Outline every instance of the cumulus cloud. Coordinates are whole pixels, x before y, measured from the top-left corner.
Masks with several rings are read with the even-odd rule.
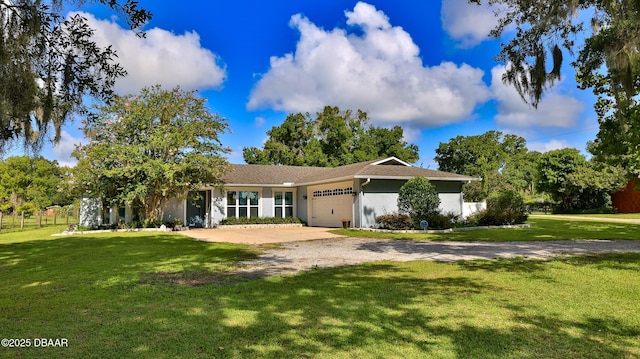
[[[270,58],[270,70],[262,75],[252,91],[247,106],[250,110],[265,107],[290,112],[320,111],[324,105],[333,105],[345,108],[365,110],[374,121],[390,124],[399,123],[410,123],[419,127],[429,127],[461,121],[469,116],[477,105],[487,100],[489,96],[488,88],[482,80],[483,71],[465,64],[459,66],[448,61],[432,67],[424,66],[419,55],[420,51],[410,36],[403,28],[391,25],[388,16],[371,5],[359,1],[352,11],[346,11],[347,24],[361,31],[353,32],[338,28],[328,31],[318,27],[307,18],[299,14],[291,17],[290,26],[301,33],[295,52]]]
[[[473,4],[469,4],[467,0],[443,0],[441,10],[441,19],[443,27],[450,37],[458,42],[459,47],[466,48],[473,47],[488,38],[491,30],[498,24],[498,20],[494,14],[497,8],[488,6],[484,4],[480,6]]]
[[[498,113],[495,117],[497,123],[506,127],[552,127],[569,128],[576,125],[578,121],[580,113],[584,110],[584,104],[574,97],[560,94],[552,90],[546,93],[536,109],[525,103],[518,94],[514,87],[506,85],[502,82],[502,76],[505,72],[505,66],[497,66],[492,69],[492,78],[491,89],[498,103],[497,109]]]
[[[73,167],[77,164],[77,160],[70,155],[74,150],[76,145],[83,143],[83,139],[74,137],[66,131],[61,131],[61,137],[60,142],[53,146],[51,153],[53,158],[50,159],[57,160],[60,166],[66,166]]]
[[[226,77],[226,69],[216,54],[201,46],[199,34],[195,32],[186,32],[179,36],[163,29],[155,28],[146,31],[146,38],[139,38],[133,31],[126,29],[111,21],[97,19],[90,13],[80,13],[95,31],[94,38],[97,44],[104,47],[110,45],[117,51],[118,56],[117,61],[127,70],[128,74],[125,78],[121,78],[116,82],[115,89],[118,93],[137,93],[142,87],[160,84],[167,89],[179,85],[186,89],[204,89],[220,87]]]
[[[533,142],[527,144],[527,148],[532,151],[537,151],[543,153],[554,150],[573,147],[565,140],[554,140],[556,139],[545,142]]]
[[[265,125],[266,121],[267,120],[263,117],[259,116],[260,117],[256,117],[254,121],[254,126],[257,127],[261,127]]]

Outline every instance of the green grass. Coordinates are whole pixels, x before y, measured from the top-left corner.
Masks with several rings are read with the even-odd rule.
[[[640,356],[640,262],[640,254],[619,254],[563,258],[549,261],[536,261],[519,259],[441,263],[425,261],[403,263],[381,262],[342,268],[313,270],[294,276],[253,279],[239,278],[231,273],[239,260],[253,258],[256,250],[247,246],[195,241],[179,235],[151,233],[118,233],[65,237],[45,237],[32,231],[32,240],[0,238],[0,338],[67,338],[68,348],[0,348],[0,357],[95,358],[207,358],[218,357],[241,358],[285,357],[352,358],[356,357],[511,358],[635,358]]]
[[[495,242],[506,241],[534,241],[557,240],[602,239],[640,240],[640,224],[636,224],[592,221],[586,220],[572,220],[557,218],[540,218],[532,217],[526,222],[531,224],[531,228],[513,228],[476,230],[460,232],[431,234],[393,233],[374,232],[354,230],[334,230],[330,232],[348,236],[374,238],[383,238],[408,240],[457,241],[491,241]]]
[[[0,231],[0,235],[7,233],[23,232],[41,228],[54,227],[54,218],[52,217],[43,216],[42,221],[42,227],[39,227],[38,222],[38,218],[34,215],[28,218],[25,218],[24,225],[24,229],[21,229],[21,220],[20,216],[15,216],[4,214],[2,217],[2,228]],[[65,216],[58,216],[56,219],[56,228],[61,228],[60,231],[68,227],[67,220]],[[69,224],[77,224],[76,217],[69,216]]]
[[[618,214],[567,214],[567,216],[591,217],[594,218],[607,218],[628,219],[640,219],[640,213],[620,213]]]

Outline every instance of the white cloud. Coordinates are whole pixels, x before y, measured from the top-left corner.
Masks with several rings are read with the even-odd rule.
[[[577,99],[573,97],[560,94],[553,90],[549,90],[544,96],[536,109],[524,102],[517,92],[514,87],[507,85],[502,82],[502,76],[505,72],[505,67],[501,65],[492,69],[492,79],[491,88],[498,103],[497,109],[498,113],[495,117],[498,124],[508,127],[552,127],[569,128],[576,125],[579,119],[579,115],[584,110],[585,105]]]
[[[80,13],[83,17],[87,18],[89,24],[95,31],[94,38],[97,44],[104,46],[112,45],[117,52],[118,57],[116,61],[126,69],[129,74],[124,78],[118,79],[115,88],[118,93],[137,93],[142,87],[160,84],[167,89],[179,85],[186,89],[203,89],[220,87],[226,77],[226,68],[220,64],[220,60],[216,54],[201,46],[199,34],[195,32],[186,32],[182,35],[177,35],[163,29],[155,28],[146,31],[146,38],[139,38],[133,31],[125,29],[114,22],[106,20],[98,20],[92,14]]]
[[[484,4],[480,6],[473,4],[469,4],[467,0],[443,0],[441,11],[441,19],[444,30],[448,33],[451,38],[458,41],[460,47],[465,48],[472,47],[489,38],[489,33],[498,23],[498,19],[494,14],[496,7],[490,7]]]
[[[489,92],[482,79],[483,71],[465,64],[459,66],[450,62],[444,62],[437,66],[425,67],[419,55],[420,51],[409,34],[400,27],[390,25],[388,16],[371,5],[359,1],[352,11],[346,11],[347,24],[362,29],[361,34],[350,33],[343,29],[323,30],[299,13],[291,18],[290,25],[301,33],[295,53],[290,53],[280,57],[275,56],[270,59],[270,70],[261,77],[252,91],[247,106],[250,110],[265,107],[290,112],[311,112],[321,110],[324,105],[338,106],[344,109],[361,109],[366,111],[374,121],[390,124],[399,123],[411,123],[419,127],[435,126],[461,121],[468,117],[477,105],[489,99]]]
[[[554,140],[556,139],[545,142],[533,142],[527,144],[527,148],[532,151],[537,151],[543,153],[554,150],[566,148],[571,148],[570,144],[564,140]]]
[[[79,144],[83,143],[83,139],[74,137],[66,131],[61,131],[61,137],[60,142],[53,146],[51,153],[53,158],[50,159],[57,160],[60,166],[66,166],[73,167],[77,164],[77,160],[70,155],[75,150],[75,146]]]
[[[257,117],[256,117],[254,121],[254,126],[257,127],[262,127],[266,123],[266,119],[263,117],[259,117],[261,116]]]

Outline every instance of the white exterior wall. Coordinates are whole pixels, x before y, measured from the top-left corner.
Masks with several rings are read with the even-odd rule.
[[[79,224],[82,226],[91,227],[98,227],[101,223],[101,200],[94,198],[82,198],[80,202]]]
[[[172,222],[174,218],[179,218],[185,224],[186,201],[183,199],[175,199],[175,198],[168,201],[164,209],[163,221],[168,222]]]
[[[360,187],[361,191],[356,202],[356,212],[359,212],[360,218],[356,221],[356,225],[361,228],[367,228],[375,226],[375,218],[379,216],[398,212],[397,202],[399,189],[407,180],[377,180],[373,179],[370,183],[361,188],[365,181],[361,179]],[[441,202],[439,208],[442,213],[453,213],[458,215],[463,213],[463,199],[461,191],[462,183],[458,182],[440,181],[432,181],[437,191]]]

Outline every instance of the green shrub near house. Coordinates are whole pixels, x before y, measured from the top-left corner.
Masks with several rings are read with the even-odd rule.
[[[295,217],[288,217],[284,218],[280,217],[241,217],[239,218],[231,217],[221,221],[219,225],[237,225],[260,224],[298,224],[303,223],[299,218]]]

